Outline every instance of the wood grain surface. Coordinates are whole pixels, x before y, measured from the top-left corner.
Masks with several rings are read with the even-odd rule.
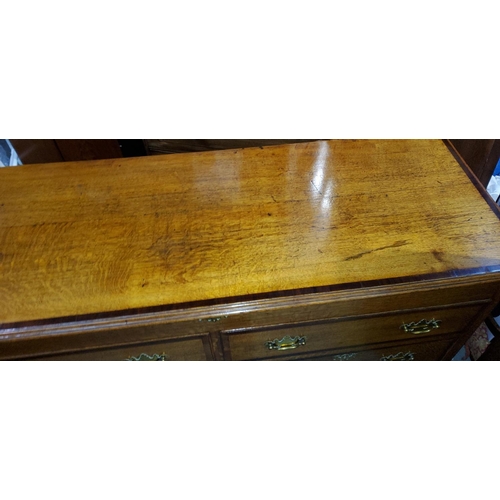
[[[84,315],[312,287],[435,274],[452,271],[500,266],[500,222],[441,140],[340,140],[211,152],[0,168],[0,324]]]

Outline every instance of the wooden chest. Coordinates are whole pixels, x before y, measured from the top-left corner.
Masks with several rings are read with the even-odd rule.
[[[462,168],[443,142],[435,140],[338,140],[211,152],[0,168],[0,359],[103,360],[271,360],[283,359],[360,360],[449,360],[500,299],[500,213],[470,173]]]

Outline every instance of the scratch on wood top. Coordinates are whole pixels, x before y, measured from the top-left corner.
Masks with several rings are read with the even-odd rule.
[[[401,246],[407,245],[409,244],[408,240],[403,240],[405,241],[398,241],[391,245],[381,247],[371,250],[366,251],[347,258],[344,260],[347,261],[358,259],[368,254],[390,248],[400,247]]]

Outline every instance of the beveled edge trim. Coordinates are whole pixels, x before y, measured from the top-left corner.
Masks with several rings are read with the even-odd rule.
[[[500,208],[489,194],[486,189],[456,149],[449,139],[443,139],[443,142],[457,162],[458,163],[485,200],[489,206],[495,214],[500,220]]]
[[[299,293],[295,290],[288,294],[258,297],[238,297],[226,302],[211,304],[196,303],[180,304],[176,307],[139,311],[131,310],[115,312],[111,315],[62,318],[25,323],[0,325],[0,344],[5,341],[25,340],[31,337],[41,337],[90,331],[119,329],[124,327],[137,327],[172,322],[198,321],[216,316],[228,316],[262,310],[272,310],[290,307],[317,305],[356,298],[429,291],[439,289],[496,282],[500,283],[500,271],[488,275],[484,274],[457,276],[452,280],[437,279],[424,281],[414,280],[410,282],[382,283],[376,286],[366,287],[358,283],[352,288],[322,287],[326,290],[314,290],[308,293]],[[203,331],[207,332],[223,330],[221,323],[207,323]]]
[[[231,307],[245,304],[282,299],[286,301],[292,299],[296,300],[305,296],[313,296],[334,293],[374,289],[400,285],[427,282],[436,282],[443,283],[443,280],[453,278],[455,284],[462,283],[455,280],[461,278],[471,278],[475,276],[482,276],[481,281],[500,281],[500,265],[473,268],[468,268],[445,272],[358,282],[335,285],[329,285],[299,289],[294,289],[254,294],[165,305],[104,312],[99,313],[52,318],[22,322],[6,323],[0,323],[0,340],[2,330],[34,327],[38,326],[85,322],[92,321],[133,318],[139,315],[155,315],[177,311],[181,311],[184,315],[186,309],[198,310],[202,308],[210,307],[215,308],[208,315],[205,310],[201,317],[220,316]]]

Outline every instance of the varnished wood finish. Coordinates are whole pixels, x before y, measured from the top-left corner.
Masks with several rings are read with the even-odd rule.
[[[447,350],[455,338],[449,336],[436,341],[393,345],[388,344],[383,347],[378,347],[359,351],[355,350],[347,352],[330,354],[325,356],[315,357],[308,357],[302,358],[303,360],[320,361],[421,361],[425,361],[442,360]]]
[[[289,355],[290,351],[269,350],[266,346],[266,342],[282,338],[286,335],[293,337],[304,336],[306,340],[305,344],[296,348],[297,354],[310,352],[340,349],[348,346],[357,347],[376,342],[393,341],[410,342],[416,338],[423,338],[459,332],[471,322],[481,311],[481,304],[443,309],[419,310],[412,310],[381,316],[357,318],[350,320],[337,321],[311,324],[286,325],[269,329],[263,329],[254,331],[244,330],[229,332],[221,332],[227,343],[227,356],[234,360],[255,359]],[[417,322],[423,319],[429,320],[434,319],[441,321],[440,327],[428,333],[417,334],[407,333],[400,328],[403,323]]]
[[[485,209],[483,200],[440,141],[323,141],[289,146],[144,158],[137,158],[58,165],[26,166],[0,171],[0,250],[2,254],[0,287],[5,298],[0,317],[2,323],[90,314],[100,312],[312,287],[499,265],[500,230],[497,217]]]
[[[132,344],[122,347],[118,347],[102,350],[96,349],[84,350],[74,353],[51,355],[34,359],[39,360],[45,360],[54,361],[58,360],[67,361],[94,361],[104,360],[109,361],[124,360],[135,361],[140,360],[142,354],[143,360],[180,361],[204,361],[212,359],[209,342],[208,338],[198,337],[181,340],[172,340],[165,342],[146,344]],[[146,357],[155,358],[162,355],[165,359],[148,359]]]
[[[500,221],[441,140],[397,141],[327,141],[211,152],[19,167],[0,170],[0,359],[15,359],[123,348],[128,345],[203,337],[211,349],[208,358],[231,359],[233,349],[225,332],[244,329],[292,327],[296,324],[344,318],[353,325],[393,317],[400,321],[403,311],[439,310],[469,312],[444,332],[465,335],[475,320],[480,322],[500,297]],[[329,343],[326,333],[319,333],[318,349],[340,349],[396,340],[407,343],[407,338],[362,333],[362,327],[348,334],[345,341]]]

